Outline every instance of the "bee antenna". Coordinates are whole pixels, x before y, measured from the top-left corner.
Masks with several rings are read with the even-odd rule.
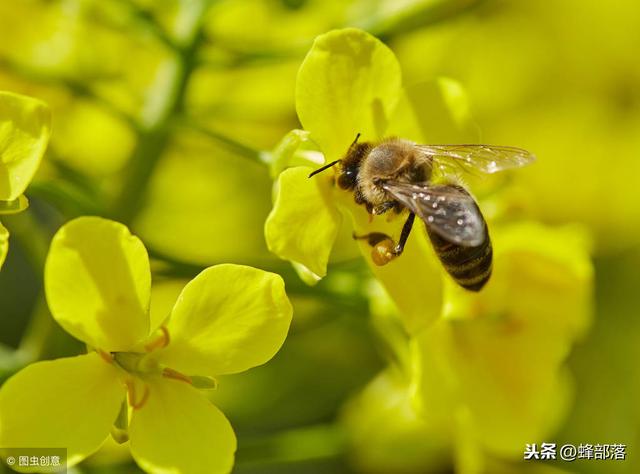
[[[351,146],[355,145],[358,141],[361,135],[361,134],[362,133],[358,132],[354,140],[351,145]]]
[[[340,162],[342,161],[340,160],[336,160],[310,173],[308,177],[310,178],[319,173],[325,170],[334,166]]]

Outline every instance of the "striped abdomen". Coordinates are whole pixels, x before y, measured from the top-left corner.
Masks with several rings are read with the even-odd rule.
[[[459,285],[468,290],[473,291],[479,291],[486,283],[490,277],[492,269],[492,247],[490,238],[485,223],[485,238],[482,244],[474,247],[462,246],[446,240],[436,233],[431,231],[428,226],[425,226],[435,251],[446,270]]]

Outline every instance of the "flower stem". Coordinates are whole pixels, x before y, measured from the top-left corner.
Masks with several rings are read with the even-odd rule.
[[[262,165],[269,165],[269,157],[267,153],[253,148],[243,143],[237,141],[221,133],[201,125],[194,121],[185,118],[186,125],[193,130],[215,141],[232,152],[242,157],[258,163]]]
[[[196,55],[201,39],[202,21],[209,1],[204,0],[183,3],[183,11],[178,14],[182,18],[180,37],[180,42],[176,43],[175,56],[159,69],[157,79],[157,87],[149,95],[149,100],[143,113],[143,125],[139,132],[138,142],[128,162],[128,167],[125,171],[124,184],[116,198],[111,213],[114,218],[124,223],[130,223],[135,217],[142,206],[149,181],[159,161],[170,142],[171,136],[171,119],[182,111],[189,79],[197,63]]]
[[[6,217],[4,221],[13,238],[17,240],[23,248],[35,273],[40,276],[43,274],[48,247],[51,237],[29,209],[21,214]],[[23,334],[18,350],[19,360],[25,364],[40,359],[47,350],[53,334],[61,330],[55,325],[47,307],[43,290],[41,289],[32,313],[31,318]]]

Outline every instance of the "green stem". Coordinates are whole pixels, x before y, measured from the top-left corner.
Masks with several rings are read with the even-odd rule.
[[[129,160],[129,164],[121,191],[115,200],[111,214],[114,219],[124,223],[130,223],[140,210],[146,185],[153,173],[158,161],[169,141],[166,125],[140,134],[136,148]]]
[[[116,0],[136,24],[137,29],[139,29],[150,34],[170,49],[176,49],[177,47],[176,43],[167,32],[153,17],[151,12],[139,6],[134,2],[130,0]]]
[[[3,223],[9,231],[11,238],[19,240],[30,263],[36,274],[42,275],[51,235],[43,230],[31,210],[27,209],[26,211],[16,214],[3,217]]]
[[[33,182],[29,189],[29,195],[34,196],[43,200],[54,206],[67,218],[75,217],[83,215],[104,215],[104,208],[100,206],[97,200],[83,192],[80,188],[69,181],[57,180]]]
[[[269,165],[268,153],[263,152],[255,149],[243,143],[237,141],[219,132],[215,131],[203,126],[192,120],[184,118],[185,124],[191,129],[215,141],[235,154],[263,165]]]
[[[43,274],[48,247],[51,236],[42,228],[31,211],[27,210],[23,213],[5,218],[4,223],[11,234],[11,238],[19,241],[37,276]],[[47,309],[47,306],[42,289],[31,318],[22,338],[19,348],[20,359],[28,363],[39,358],[45,351],[50,334],[54,329],[54,323]]]
[[[181,12],[181,16],[184,20],[181,35],[182,42],[176,46],[176,56],[164,71],[171,76],[167,80],[159,74],[164,90],[156,90],[149,94],[150,100],[146,107],[143,127],[140,131],[137,145],[129,161],[125,174],[123,187],[115,200],[111,213],[114,218],[125,223],[130,223],[138,213],[143,203],[148,183],[160,159],[170,142],[171,136],[171,119],[182,111],[188,82],[196,64],[196,54],[201,38],[202,19],[209,2],[205,0],[185,2],[184,8],[189,10]]]
[[[23,335],[18,348],[18,352],[21,356],[25,364],[41,359],[49,347],[49,342],[57,328],[48,309],[47,303],[43,292],[41,291],[35,308]]]

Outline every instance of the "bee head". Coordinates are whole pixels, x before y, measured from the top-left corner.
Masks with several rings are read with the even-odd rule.
[[[350,147],[346,155],[341,162],[341,172],[338,178],[338,184],[342,189],[349,190],[353,190],[357,184],[359,170],[363,159],[367,156],[371,148],[370,143],[360,143],[354,142]]]

